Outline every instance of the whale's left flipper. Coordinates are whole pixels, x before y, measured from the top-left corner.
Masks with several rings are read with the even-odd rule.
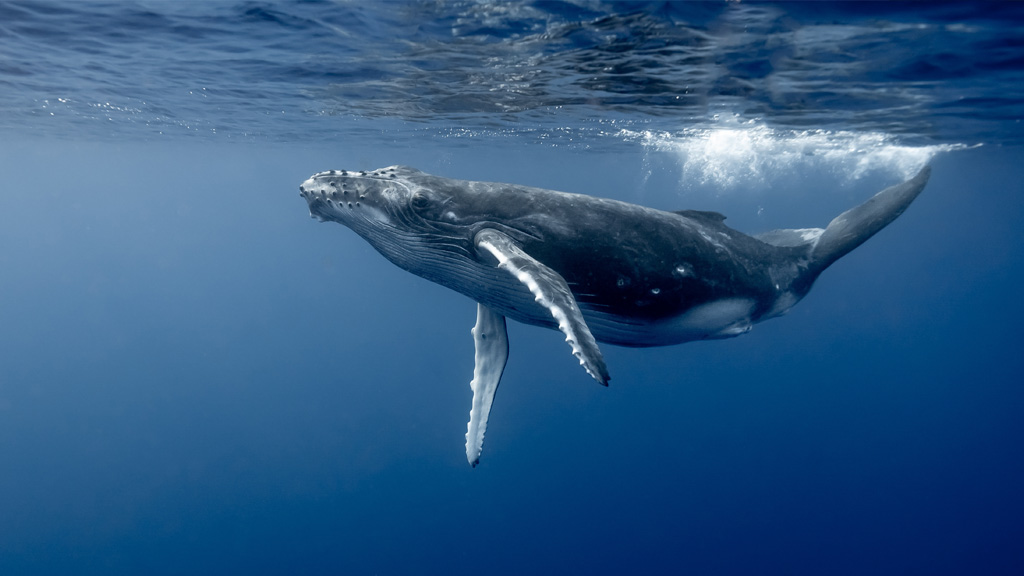
[[[589,374],[602,385],[607,385],[610,378],[599,347],[584,319],[568,285],[563,277],[525,252],[508,235],[493,229],[484,229],[477,233],[474,239],[478,252],[489,254],[495,258],[500,269],[507,271],[529,289],[536,301],[551,313],[580,363]]]
[[[466,452],[469,463],[475,467],[479,461],[485,432],[492,403],[508,358],[508,342],[505,317],[494,312],[482,304],[478,304],[477,320],[472,332],[475,344],[475,362],[474,377],[471,383],[473,394],[472,405],[466,438]]]

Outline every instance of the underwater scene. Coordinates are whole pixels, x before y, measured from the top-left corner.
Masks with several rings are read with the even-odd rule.
[[[0,1],[0,574],[492,574],[907,575],[1024,573],[1024,297],[1024,3],[457,1],[5,1]]]

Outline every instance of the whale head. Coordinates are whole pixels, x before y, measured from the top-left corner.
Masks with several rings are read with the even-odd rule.
[[[392,262],[409,271],[432,279],[450,263],[475,257],[472,242],[476,219],[463,219],[456,215],[459,198],[459,188],[444,184],[445,180],[408,167],[391,166],[371,171],[331,170],[315,174],[300,185],[300,194],[308,203],[310,216],[324,222],[331,221],[345,225],[362,237]]]
[[[410,168],[394,166],[371,171],[330,170],[315,174],[299,186],[300,194],[308,203],[311,217],[324,221],[334,221],[345,225],[360,233],[365,227],[396,226],[413,224],[410,218],[414,193],[411,178],[420,172]]]

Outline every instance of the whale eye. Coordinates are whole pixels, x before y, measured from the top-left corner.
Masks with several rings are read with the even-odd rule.
[[[428,208],[431,204],[430,198],[425,194],[421,192],[417,192],[412,195],[411,204],[414,210],[423,210]]]

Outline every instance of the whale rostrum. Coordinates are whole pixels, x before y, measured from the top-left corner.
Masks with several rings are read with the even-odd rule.
[[[472,331],[476,349],[472,405],[466,438],[467,459],[474,467],[479,460],[491,405],[509,355],[505,319],[560,330],[584,370],[604,386],[610,379],[598,342],[633,347],[672,345],[695,340],[733,337],[748,332],[753,324],[785,313],[806,295],[821,272],[896,219],[923,190],[931,172],[927,166],[907,182],[884,189],[864,203],[837,216],[824,228],[783,229],[750,236],[726,226],[720,213],[691,210],[668,212],[610,199],[509,184],[458,180],[431,175],[409,167],[394,166],[371,171],[332,170],[315,174],[299,187],[313,218],[347,225],[396,266],[463,294],[477,302],[477,321]]]

